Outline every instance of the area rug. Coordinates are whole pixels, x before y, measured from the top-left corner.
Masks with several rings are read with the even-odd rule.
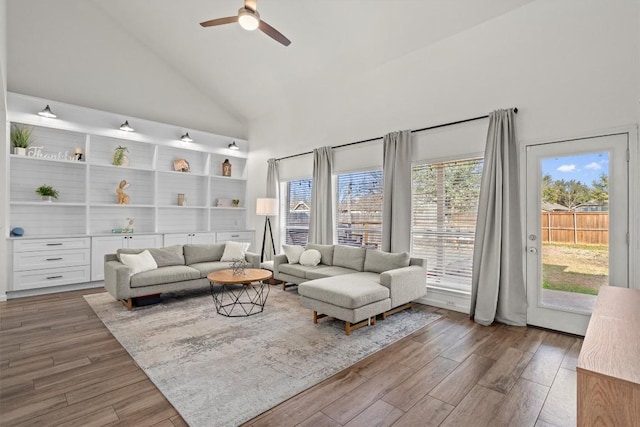
[[[437,319],[439,315],[420,310],[406,310],[391,316],[385,321],[378,321],[375,326],[358,329],[349,336],[344,335],[344,323],[331,319],[322,319],[317,325],[312,323],[312,311],[300,307],[296,290],[283,291],[272,286],[264,312],[246,318],[229,318],[217,314],[210,292],[163,296],[162,303],[129,311],[107,293],[85,295],[86,300],[106,326],[190,426],[233,426],[243,423]]]

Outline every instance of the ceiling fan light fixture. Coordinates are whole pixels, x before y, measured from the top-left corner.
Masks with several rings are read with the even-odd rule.
[[[120,130],[127,132],[134,132],[134,128],[132,128],[129,124],[127,119],[120,127]]]
[[[254,11],[244,7],[239,9],[238,14],[238,22],[242,28],[248,31],[252,31],[258,28],[260,20],[260,17],[257,11]]]
[[[228,145],[228,148],[232,150],[239,150],[240,148],[240,147],[236,145],[235,141],[234,141]]]
[[[193,142],[193,139],[190,137],[188,132],[185,133],[185,134],[181,136],[180,140],[184,142]]]
[[[46,105],[46,106],[42,111],[38,112],[38,115],[48,118],[57,118],[57,117],[51,110],[49,105]]]

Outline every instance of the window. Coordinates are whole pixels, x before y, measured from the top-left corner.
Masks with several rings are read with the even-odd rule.
[[[303,179],[284,182],[281,185],[282,202],[281,211],[282,213],[280,226],[281,234],[280,241],[285,244],[306,245],[308,240],[312,179]]]
[[[478,202],[482,171],[482,158],[461,161],[416,165],[412,169],[412,255],[427,259],[427,285],[467,292],[471,292],[471,282],[473,251]]]
[[[382,210],[382,170],[377,170],[337,175],[337,182],[337,213],[336,217],[337,225],[337,238],[339,244],[360,247],[379,249],[381,242]]]

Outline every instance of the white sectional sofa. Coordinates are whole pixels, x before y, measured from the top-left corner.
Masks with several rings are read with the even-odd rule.
[[[348,336],[351,331],[363,326],[375,324],[377,315],[382,314],[383,320],[389,314],[411,307],[411,301],[426,295],[426,260],[410,257],[408,253],[387,253],[375,250],[338,245],[328,245],[308,244],[304,250],[317,250],[320,254],[320,263],[316,265],[304,265],[293,262],[284,254],[278,255],[274,258],[274,278],[283,281],[283,288],[292,283],[298,285],[298,291],[302,305],[314,311],[313,319],[315,324],[320,317],[329,316],[345,321],[345,332]]]

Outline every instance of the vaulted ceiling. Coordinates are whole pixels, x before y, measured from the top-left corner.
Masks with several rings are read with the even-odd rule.
[[[208,125],[221,133],[244,132],[249,122],[285,105],[296,105],[308,95],[308,88],[343,87],[348,97],[348,86],[362,74],[405,55],[498,17],[533,0],[258,0],[258,9],[262,18],[292,40],[292,45],[284,47],[260,32],[246,32],[236,24],[203,29],[198,22],[236,14],[243,0],[90,0],[8,0],[8,90],[92,107],[131,114],[154,120],[171,122],[171,117],[163,117],[161,110],[150,105],[143,112],[141,97],[154,104],[167,103],[185,93],[184,118],[178,110],[170,112],[175,119],[202,128]]]

